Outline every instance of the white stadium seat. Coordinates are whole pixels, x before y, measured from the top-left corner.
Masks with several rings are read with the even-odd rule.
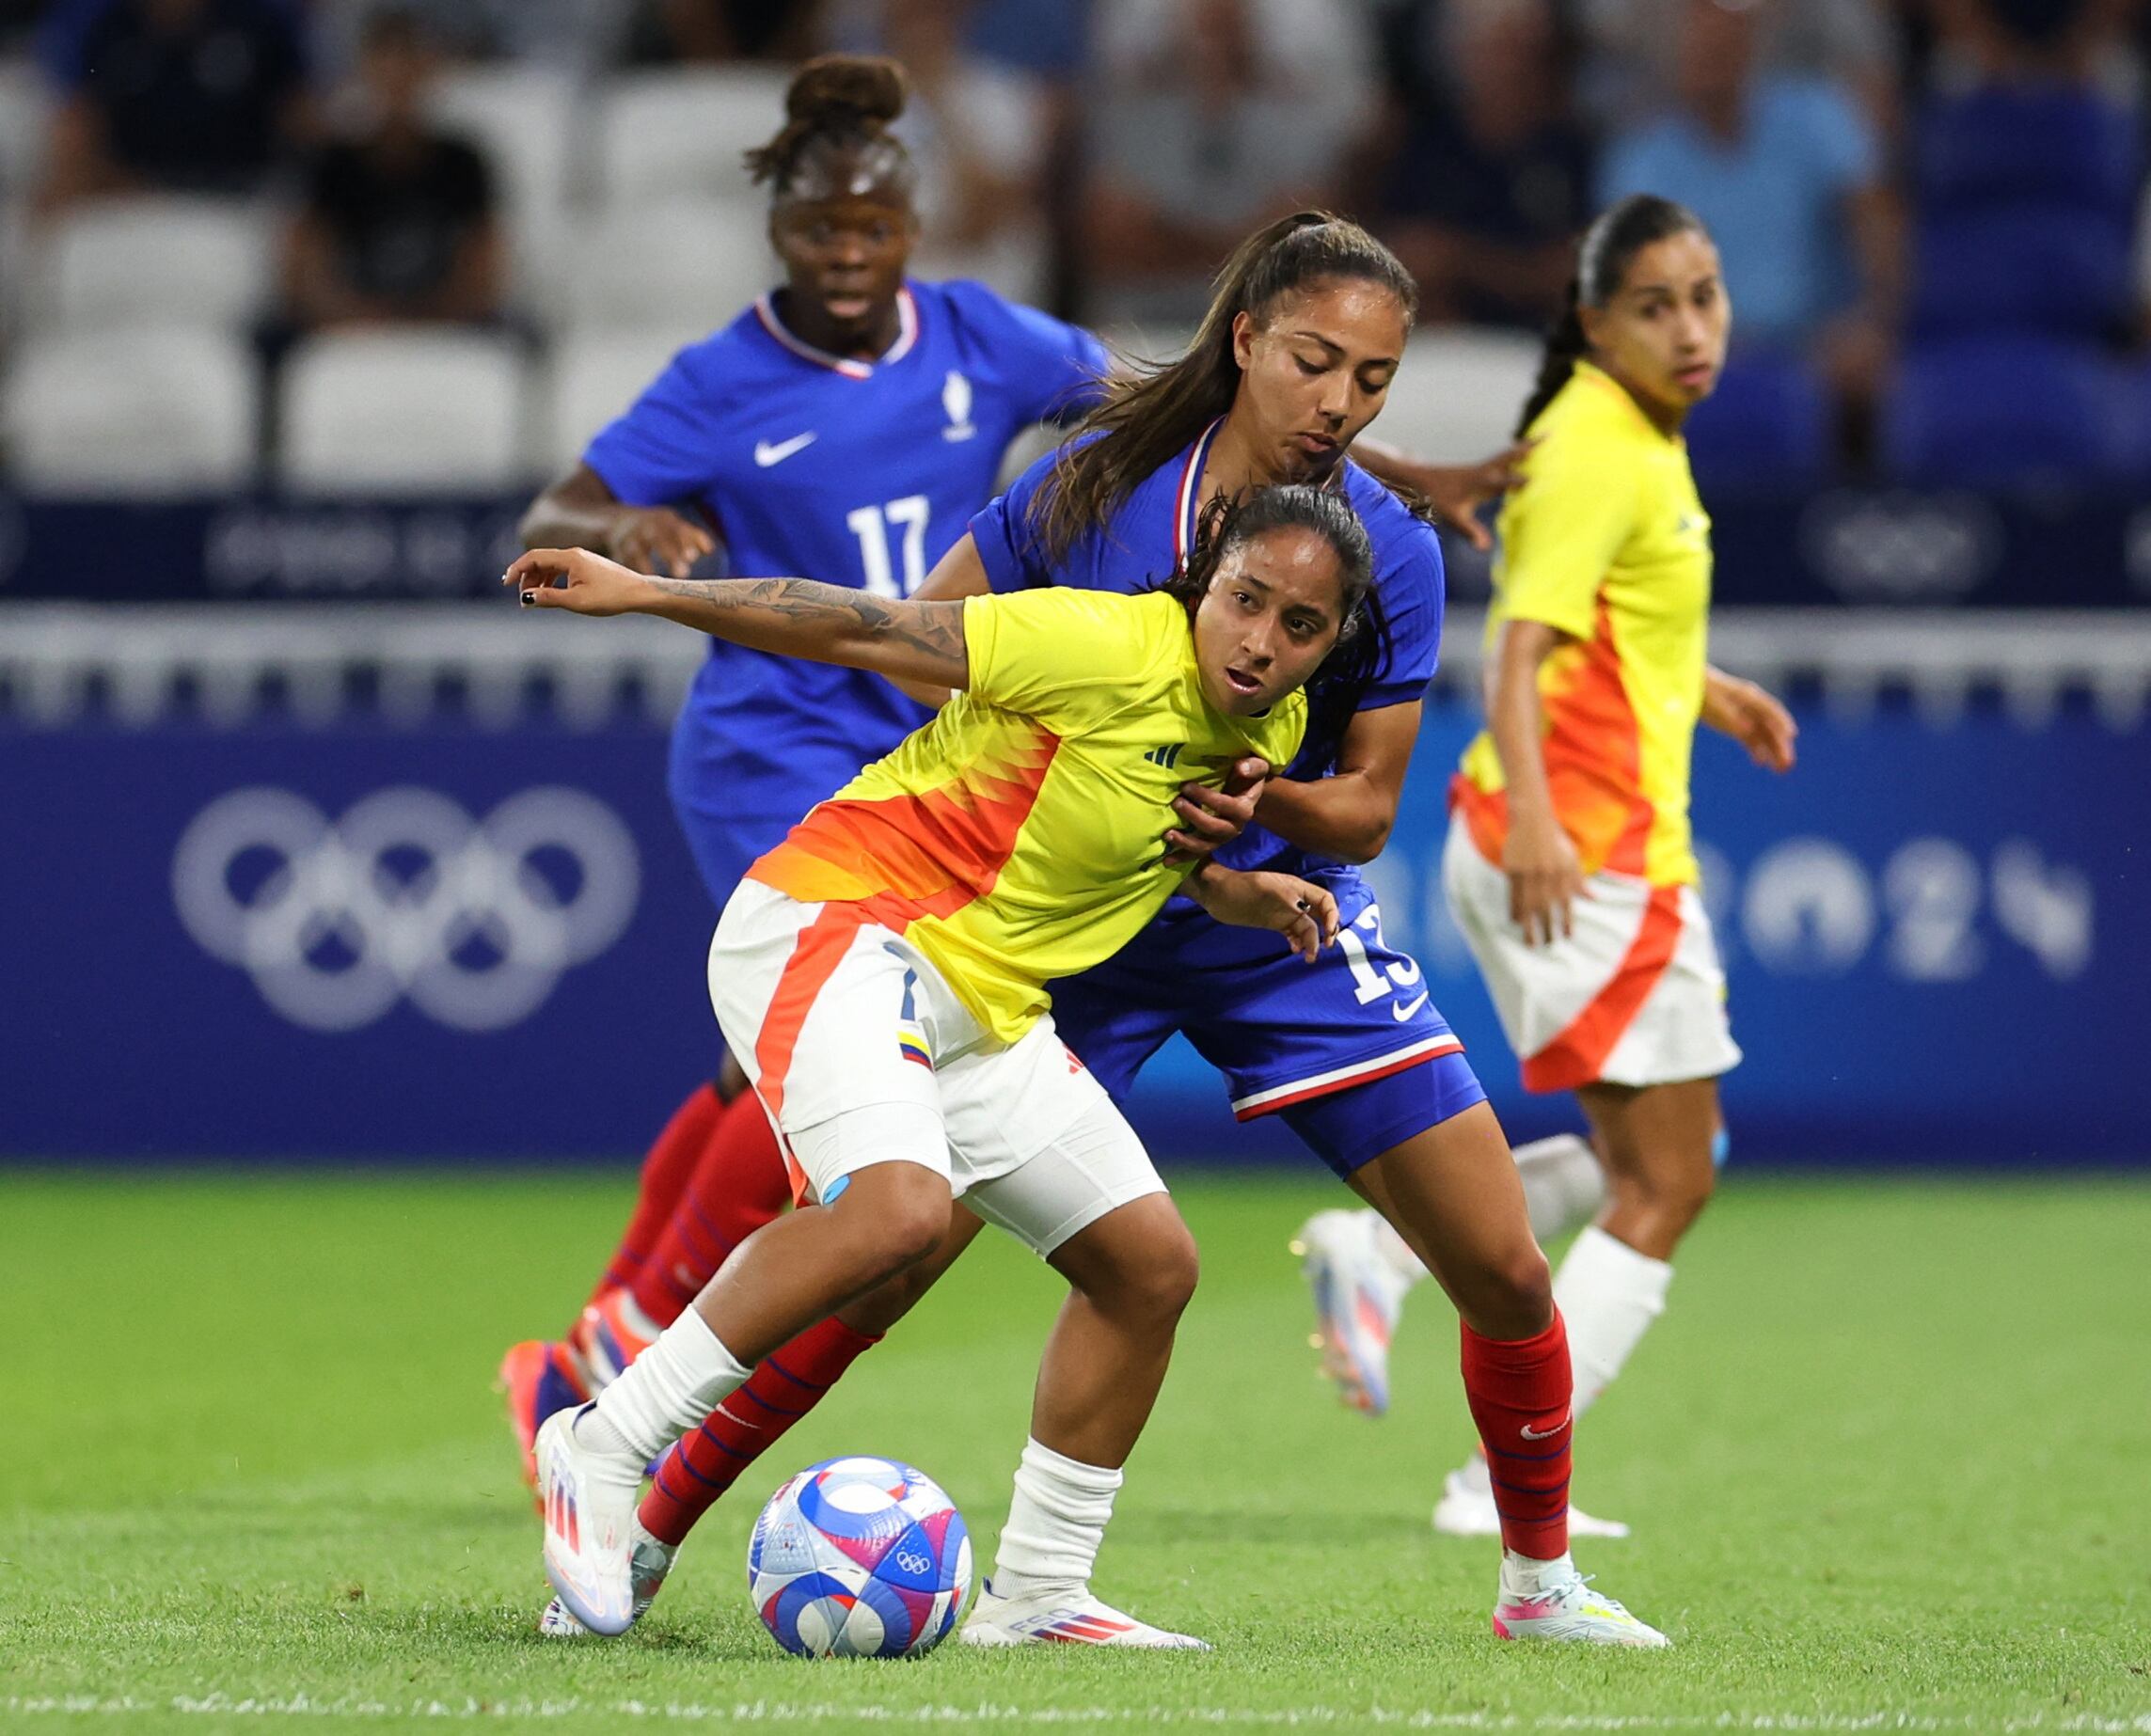
[[[611,82],[603,95],[597,154],[605,197],[622,202],[641,202],[675,197],[725,197],[758,203],[742,161],[744,151],[767,141],[783,122],[788,74],[781,69],[739,67],[635,73]]]
[[[572,261],[558,286],[568,323],[575,327],[676,331],[681,342],[726,324],[779,277],[759,209],[721,200],[679,198],[636,207],[610,205],[576,228],[564,255]]]
[[[576,462],[598,430],[626,410],[692,335],[671,330],[568,332],[554,347],[545,414],[546,452],[553,468],[563,469]]]
[[[1372,434],[1435,462],[1459,463],[1488,456],[1509,444],[1519,414],[1538,373],[1541,343],[1524,334],[1437,327],[1416,332]]]
[[[48,84],[36,67],[26,61],[0,62],[0,190],[11,195],[28,192],[41,166],[52,103]]]
[[[520,355],[511,341],[491,336],[443,329],[324,335],[295,348],[283,369],[279,478],[288,487],[319,494],[438,494],[514,488],[530,478],[523,439],[523,387]]]
[[[459,68],[446,76],[435,96],[434,116],[444,130],[463,134],[481,150],[495,173],[518,296],[526,305],[549,305],[552,300],[546,263],[561,234],[571,189],[571,165],[583,154],[590,125],[571,77],[549,68],[509,64]]]
[[[248,322],[267,302],[272,272],[271,219],[265,208],[245,200],[173,196],[141,196],[91,201],[63,215],[40,247],[30,304],[34,330],[78,332],[152,324],[237,327]]]
[[[252,477],[256,442],[256,365],[250,346],[234,336],[196,327],[75,334],[44,338],[24,346],[0,397],[12,477],[24,487],[58,494],[155,496],[228,489],[245,484]]]

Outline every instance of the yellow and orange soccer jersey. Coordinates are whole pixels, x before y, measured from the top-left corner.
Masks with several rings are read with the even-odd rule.
[[[815,810],[749,876],[804,903],[857,903],[927,955],[988,1029],[1004,1042],[1017,1039],[1050,1004],[1045,984],[1103,961],[1135,935],[1180,885],[1188,870],[1162,864],[1162,833],[1176,822],[1171,804],[1184,781],[1219,782],[1235,760],[1255,754],[1281,767],[1296,754],[1305,727],[1305,700],[1296,692],[1257,718],[1232,718],[1211,707],[1201,687],[1185,608],[1173,597],[1057,588],[967,599],[964,613],[970,684],[933,720]]]
[[[1528,431],[1540,441],[1525,462],[1526,483],[1505,506],[1487,634],[1490,654],[1504,622],[1531,621],[1553,626],[1570,638],[1540,666],[1539,690],[1545,726],[1543,756],[1555,810],[1589,874],[1605,869],[1669,886],[1698,879],[1689,825],[1690,759],[1703,692],[1712,567],[1708,520],[1698,497],[1682,438],[1657,430],[1621,385],[1586,361]],[[1491,735],[1483,731],[1467,749],[1451,795],[1481,853],[1498,863],[1509,824],[1503,771]]]

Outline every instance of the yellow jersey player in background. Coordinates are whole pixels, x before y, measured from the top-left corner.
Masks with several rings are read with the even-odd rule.
[[[1726,355],[1732,315],[1715,245],[1694,213],[1663,198],[1637,195],[1603,213],[1582,240],[1569,298],[1520,425],[1534,446],[1502,514],[1485,664],[1486,729],[1469,745],[1454,781],[1443,876],[1447,897],[1490,990],[1528,1091],[1576,1093],[1592,1138],[1540,1141],[1519,1157],[1542,1238],[1597,1210],[1556,1273],[1555,1297],[1569,1324],[1576,1416],[1609,1384],[1665,1303],[1674,1248],[1711,1196],[1722,1137],[1716,1079],[1740,1060],[1727,1017],[1724,976],[1699,889],[1689,820],[1690,750],[1699,720],[1727,733],[1775,771],[1793,765],[1795,722],[1774,697],[1709,667],[1705,649],[1713,569],[1709,529],[1681,433],[1687,412],[1714,389]],[[1433,1520],[1440,1531],[1479,1537],[1498,1530],[1496,1493],[1482,1456],[1447,1476]],[[1394,1297],[1420,1275],[1409,1250],[1379,1234],[1365,1237]],[[1628,1527],[1571,1509],[1573,1532],[1621,1537]]]
[[[894,600],[797,579],[701,582],[643,577],[587,551],[532,550],[509,569],[524,604],[592,614],[655,613],[758,650],[812,657],[957,691],[935,718],[811,813],[751,868],[721,916],[709,960],[713,1004],[778,1133],[799,1196],[821,1208],[781,1216],[742,1241],[688,1309],[593,1404],[549,1418],[536,1439],[546,1571],[565,1607],[592,1631],[620,1633],[648,1606],[672,1556],[633,1517],[644,1468],[797,1333],[930,1257],[944,1238],[956,1196],[1028,1244],[1070,1281],[1034,1401],[1033,1441],[1078,1465],[1119,1468],[1149,1414],[1195,1274],[1194,1245],[1139,1141],[1107,1096],[1052,1033],[1046,982],[1100,962],[1141,930],[1175,891],[1186,891],[1221,921],[1273,929],[1308,958],[1335,936],[1336,902],[1310,881],[1178,860],[1160,843],[1185,781],[1223,778],[1243,759],[1289,764],[1307,724],[1303,687],[1331,660],[1358,655],[1372,560],[1367,534],[1341,494],[1287,485],[1214,512],[1202,553],[1159,591],[1133,595],[1059,588],[945,602]],[[1086,1594],[1104,1516],[1097,1512],[1052,1540],[1087,1589],[1071,1618],[1127,1646],[1192,1647],[1201,1643],[1134,1620]],[[973,1643],[1017,1643],[1032,1620],[989,1584],[964,1632]]]

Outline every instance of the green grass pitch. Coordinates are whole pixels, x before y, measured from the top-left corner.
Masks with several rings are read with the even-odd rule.
[[[1635,1539],[1579,1550],[1586,1571],[1676,1638],[1670,1653],[1520,1650],[1490,1637],[1493,1548],[1434,1538],[1426,1520],[1437,1478],[1467,1446],[1451,1313],[1431,1287],[1416,1295],[1397,1348],[1398,1404],[1380,1423],[1342,1412],[1314,1379],[1304,1297],[1283,1245],[1300,1218],[1336,1192],[1306,1178],[1190,1179],[1180,1193],[1208,1266],[1161,1409],[1135,1460],[1100,1565],[1100,1590],[1145,1615],[1211,1637],[1210,1657],[943,1651],[912,1664],[803,1664],[778,1653],[747,1607],[743,1543],[758,1500],[799,1464],[846,1450],[913,1460],[952,1490],[989,1561],[1056,1285],[1005,1241],[989,1244],[711,1517],[643,1628],[620,1643],[546,1644],[531,1629],[545,1594],[533,1522],[488,1382],[505,1343],[563,1323],[623,1212],[623,1177],[72,1177],[1,1173],[0,1729],[349,1728],[1122,1729],[2151,1730],[2151,1188],[2140,1183],[1735,1182],[1690,1244],[1665,1320],[1579,1437],[1579,1499],[1635,1523]]]

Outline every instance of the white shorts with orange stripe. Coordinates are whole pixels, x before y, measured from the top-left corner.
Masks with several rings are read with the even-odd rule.
[[[1165,1189],[1141,1143],[1100,1086],[1061,1043],[1048,1016],[1010,1046],[987,1033],[929,960],[856,906],[806,904],[749,879],[728,900],[708,955],[711,998],[729,1049],[740,1060],[777,1131],[798,1198],[828,1202],[862,1168],[887,1161],[917,1162],[947,1177],[955,1195],[1043,1255],[1122,1204]]]
[[[1639,877],[1603,872],[1589,877],[1586,896],[1573,904],[1572,933],[1549,945],[1527,946],[1510,914],[1509,879],[1479,850],[1460,817],[1452,822],[1444,852],[1444,883],[1448,904],[1487,983],[1507,1037],[1521,1060],[1524,1085],[1532,1092],[1558,1092],[1594,1082],[1639,1086],[1715,1077],[1737,1065],[1742,1055],[1732,1037],[1726,1010],[1726,983],[1707,914],[1693,886],[1653,886]]]

